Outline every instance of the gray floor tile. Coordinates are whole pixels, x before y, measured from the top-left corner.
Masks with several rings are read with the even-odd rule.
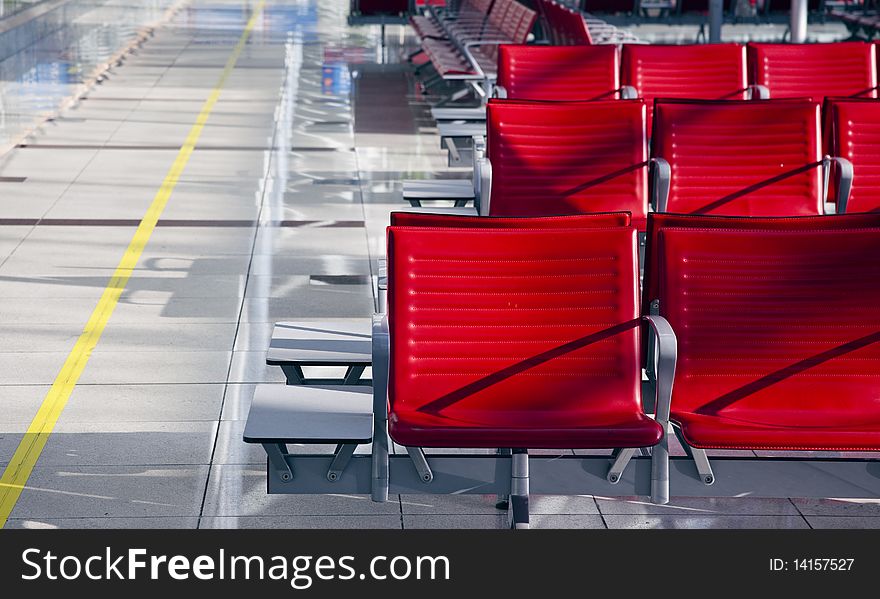
[[[22,519],[60,518],[171,516],[198,516],[208,471],[208,466],[110,466],[44,467],[37,464],[10,517]]]
[[[688,515],[684,516],[674,515],[607,515],[603,516],[608,528],[613,529],[804,529],[809,528],[804,518],[797,516],[781,516],[715,515],[708,516]]]
[[[791,501],[804,516],[850,516],[854,517],[869,516],[880,516],[880,499],[875,498],[861,499],[808,499],[798,498]]]
[[[596,497],[599,509],[603,515],[660,515],[701,517],[711,515],[776,516],[798,516],[799,512],[788,499],[746,498],[685,498],[673,497],[667,505],[652,504],[649,498],[608,498]]]
[[[142,422],[58,423],[48,440],[39,460],[40,466],[87,466],[196,465],[209,463],[216,430],[216,423],[208,421],[189,422]]]
[[[401,529],[401,520],[399,515],[335,515],[333,516],[271,516],[213,517],[203,518],[200,528],[209,529]]]
[[[215,421],[220,410],[225,385],[219,384],[150,384],[92,385],[80,384],[75,388],[61,417],[61,423],[142,422],[164,422]]]
[[[806,520],[813,529],[880,529],[880,517],[846,516],[806,516]]]
[[[120,517],[108,517],[104,518],[41,518],[9,519],[5,528],[38,530],[53,529],[195,529],[198,525],[198,517],[136,517],[132,518]]]
[[[403,515],[403,529],[509,529],[507,513],[494,515]]]

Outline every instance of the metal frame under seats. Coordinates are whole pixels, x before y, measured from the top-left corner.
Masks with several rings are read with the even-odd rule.
[[[644,229],[648,203],[648,159],[645,129],[645,105],[643,100],[615,100],[588,102],[528,102],[492,99],[488,106],[487,137],[487,158],[481,166],[479,209],[481,215],[502,216],[538,216],[616,211],[629,211],[632,216],[632,222],[640,231]]]
[[[878,97],[877,64],[875,50],[868,42],[840,42],[827,44],[791,44],[749,43],[747,47],[752,83],[766,87],[770,98],[809,97],[821,102],[825,96],[844,97]]]
[[[620,86],[618,51],[614,45],[578,46],[504,45],[499,48],[498,77],[495,90],[497,97],[519,100],[548,100],[557,101],[617,99]]]
[[[655,446],[663,436],[662,428],[642,411],[639,350],[637,234],[630,226],[601,229],[473,229],[390,227],[389,231],[388,378],[387,382],[388,430],[393,441],[407,448],[512,448],[511,455],[430,456],[417,468],[425,493],[461,491],[510,495],[511,526],[527,527],[530,480],[539,479],[539,493],[554,492],[554,478],[566,470],[547,469],[547,460],[528,457],[528,449],[593,449]],[[564,481],[556,492],[575,486],[608,488],[608,458],[598,457],[602,469],[597,472],[596,456],[577,459],[594,465],[567,472],[577,480]],[[375,485],[394,487],[394,467],[389,468],[387,456],[377,455]],[[374,358],[376,407],[385,405],[378,357]],[[376,430],[382,430],[384,414],[379,413]],[[451,475],[460,487],[450,490]],[[491,481],[473,483],[491,473]]]
[[[306,321],[278,322],[274,326],[266,360],[267,365],[281,367],[289,385],[321,384],[367,385],[371,382],[361,378],[365,370],[372,362],[371,327],[370,318],[341,318],[328,321]],[[347,367],[342,379],[314,379],[306,377],[302,367],[340,366]]]
[[[880,100],[868,99],[829,99],[825,105],[826,118],[830,123],[830,155],[848,160],[854,170],[851,189],[841,189],[836,182],[832,187],[829,199],[837,203],[837,212],[874,212],[880,210],[880,125]]]
[[[752,231],[663,228],[660,232],[659,313],[667,319],[678,338],[678,359],[670,405],[659,404],[656,411],[660,422],[668,415],[688,451],[694,456],[706,484],[720,485],[719,494],[726,495],[733,486],[752,496],[799,497],[803,489],[827,497],[880,497],[880,453],[869,459],[811,460],[807,452],[880,452],[880,373],[875,366],[880,357],[877,305],[880,300],[880,265],[875,252],[880,243],[880,229]],[[723,460],[706,458],[706,449],[752,450],[762,457],[740,460],[739,468],[731,469]],[[770,458],[769,451],[796,452],[796,457]],[[687,495],[673,481],[669,490],[673,495]],[[654,497],[663,498],[662,488]]]
[[[621,54],[621,81],[627,97],[639,97],[645,99],[648,108],[647,131],[652,132],[654,98],[716,99],[721,100],[748,99],[750,95],[745,47],[738,44],[726,43],[722,44],[677,45],[648,45],[624,44]]]
[[[824,214],[826,190],[823,177],[831,164],[822,155],[820,104],[808,99],[740,101],[656,100],[652,143],[652,192],[655,210],[659,212],[751,216],[799,216]],[[838,184],[844,186],[846,171],[837,168]]]

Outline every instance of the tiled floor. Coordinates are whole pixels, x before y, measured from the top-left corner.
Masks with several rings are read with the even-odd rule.
[[[369,315],[375,302],[369,281],[381,252],[389,210],[401,207],[399,179],[413,176],[430,177],[447,170],[436,135],[418,132],[428,107],[411,99],[411,79],[397,62],[404,37],[400,28],[389,27],[384,59],[377,28],[346,26],[348,1],[270,0],[209,118],[200,139],[120,301],[8,521],[7,527],[173,527],[494,528],[506,525],[491,496],[396,496],[383,505],[361,496],[273,497],[266,494],[264,454],[240,439],[255,382],[284,382],[280,370],[263,364],[273,321],[280,319]],[[0,158],[0,177],[24,177],[24,182],[0,182],[0,224],[0,468],[9,460],[70,351],[237,42],[257,0],[192,0],[78,103],[35,131],[27,143]],[[770,527],[877,527],[880,523],[879,502],[732,499],[720,501],[674,500],[671,505],[588,497],[535,497],[532,508],[535,527],[617,528]],[[146,19],[142,13],[119,13],[132,32]]]

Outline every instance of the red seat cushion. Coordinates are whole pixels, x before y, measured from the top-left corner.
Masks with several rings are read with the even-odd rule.
[[[553,217],[527,217],[519,218],[464,216],[439,214],[404,212],[391,212],[391,226],[453,227],[472,228],[539,228],[556,229],[579,228],[594,228],[624,226],[630,226],[630,214],[626,212],[603,213]]]
[[[438,229],[390,227],[388,235],[388,315],[391,338],[391,357],[389,381],[389,431],[393,440],[404,445],[430,447],[606,448],[654,445],[662,436],[662,428],[644,414],[641,407],[637,284],[636,232],[633,228],[529,230],[517,229]]]
[[[822,186],[820,119],[820,104],[807,100],[734,101],[701,101],[665,100],[656,102],[652,156],[666,159],[672,167],[667,212],[748,216],[783,216],[818,215],[824,212]]]
[[[880,244],[880,229],[856,229],[837,231],[744,231],[665,228],[658,237],[661,254],[660,313],[667,318],[678,336],[678,357],[670,418],[679,425],[689,445],[704,448],[855,451],[880,449],[880,318],[876,308],[880,299],[880,263],[876,251]]]
[[[647,150],[644,127],[645,107],[643,101],[551,102],[493,101],[487,106],[487,152],[493,172],[489,213],[493,216],[541,216],[616,211],[630,211],[634,225],[643,230],[647,209]]]
[[[820,102],[827,96],[877,97],[877,68],[874,50],[870,44],[862,42],[839,42],[835,43],[802,44],[749,43],[748,48],[749,64],[754,83],[766,86],[769,90],[771,98],[810,97]]]

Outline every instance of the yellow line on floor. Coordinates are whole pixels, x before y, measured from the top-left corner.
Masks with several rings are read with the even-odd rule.
[[[255,26],[265,4],[265,0],[259,0],[223,70],[222,75],[208,97],[173,163],[148,209],[79,338],[69,355],[0,479],[0,528],[4,527],[18,500],[63,410],[106,326],[142,254],[171,195],[193,152],[205,125]]]

